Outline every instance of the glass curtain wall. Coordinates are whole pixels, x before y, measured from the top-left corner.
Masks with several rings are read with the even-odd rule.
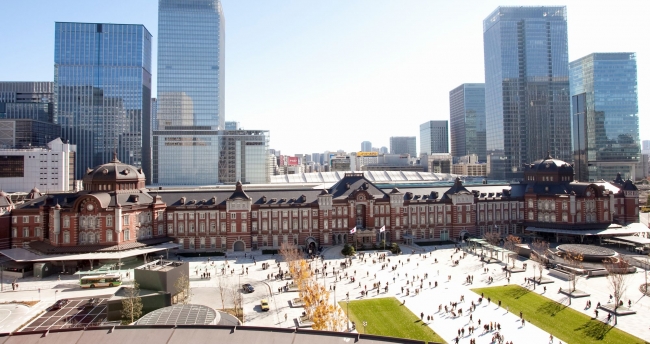
[[[500,161],[491,169],[491,177],[497,179],[523,179],[523,165],[545,157],[548,152],[557,159],[569,160],[571,156],[571,132],[568,65],[567,20],[565,7],[499,7],[484,20],[484,58],[485,68],[486,144],[488,161]]]
[[[150,119],[151,89],[151,35],[143,25],[87,23],[72,23],[56,22],[55,27],[55,73],[54,77],[57,121],[61,125],[62,137],[77,145],[77,160],[75,174],[75,179],[81,179],[86,169],[112,160],[112,156],[115,151],[121,161],[138,167],[148,167],[147,160],[143,155],[143,145],[147,146]]]
[[[570,66],[573,124],[574,135],[573,139],[574,153],[576,157],[576,172],[580,181],[614,180],[618,172],[625,178],[634,178],[636,164],[640,162],[641,151],[639,133],[636,54],[632,53],[594,53],[572,62]]]
[[[153,135],[153,183],[168,185],[201,185],[218,183],[218,166],[219,148],[218,130],[224,129],[225,125],[224,109],[225,21],[220,1],[216,0],[160,0],[159,4],[157,118]]]

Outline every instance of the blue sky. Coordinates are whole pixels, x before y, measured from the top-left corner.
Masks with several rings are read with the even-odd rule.
[[[618,1],[522,1],[342,0],[316,1],[282,0],[222,0],[226,21],[226,120],[237,120],[247,129],[270,129],[271,147],[290,154],[320,152],[328,150],[358,151],[362,141],[371,141],[375,147],[388,146],[390,136],[419,136],[419,124],[429,120],[449,119],[448,92],[464,82],[484,82],[482,20],[498,6],[567,5],[570,62],[593,52],[637,52],[640,130],[642,139],[650,139],[650,121],[645,114],[650,76],[650,47],[647,36],[650,31],[646,13],[647,1],[622,0]],[[2,19],[0,23],[0,81],[53,80],[54,21],[104,22],[144,24],[154,37],[154,50],[157,37],[157,0],[42,0],[6,1],[2,2]],[[154,95],[156,68],[154,64]]]

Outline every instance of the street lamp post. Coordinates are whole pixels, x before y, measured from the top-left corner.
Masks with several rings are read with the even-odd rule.
[[[347,326],[348,332],[350,332],[350,328],[349,313],[349,298],[348,296],[346,300],[347,308],[347,313],[346,311],[347,319]]]

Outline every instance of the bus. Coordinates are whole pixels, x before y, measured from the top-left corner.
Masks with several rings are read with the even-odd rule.
[[[120,274],[104,274],[106,275],[89,276],[85,276],[80,279],[80,284],[81,288],[109,287],[121,286],[122,282]]]

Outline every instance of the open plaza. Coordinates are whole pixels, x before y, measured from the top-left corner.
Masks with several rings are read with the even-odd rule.
[[[596,304],[610,304],[610,290],[606,277],[580,278],[576,287],[590,296],[569,300],[567,295],[558,292],[560,288],[569,289],[569,281],[543,273],[548,283],[535,286],[526,282],[526,278],[533,278],[533,261],[521,260],[515,263],[519,268],[527,263],[527,270],[509,274],[509,280],[504,271],[505,262],[494,260],[486,264],[481,260],[479,251],[466,252],[467,246],[459,250],[452,246],[402,246],[403,254],[394,255],[386,251],[366,251],[358,253],[346,269],[342,264],[346,261],[340,252],[343,246],[334,246],[322,252],[322,257],[310,261],[312,268],[325,272],[317,275],[317,280],[331,290],[329,303],[337,304],[346,312],[350,302],[383,298],[395,298],[400,306],[408,309],[419,319],[418,326],[427,326],[448,343],[454,343],[457,337],[460,343],[494,343],[501,337],[504,343],[589,343],[600,342],[614,343],[615,332],[609,329],[614,322],[602,308],[595,317]],[[191,303],[207,306],[217,310],[224,308],[218,291],[220,287],[239,288],[247,282],[256,290],[243,295],[243,326],[252,326],[291,328],[302,326],[300,320],[304,308],[291,306],[298,293],[282,288],[291,281],[275,279],[274,275],[287,268],[279,255],[261,255],[237,252],[224,257],[211,257],[181,258],[189,263],[191,292]],[[118,288],[80,289],[76,276],[49,276],[43,279],[24,278],[16,291],[6,284],[0,296],[0,332],[28,331],[36,328],[43,330],[61,328],[61,319],[43,320],[43,316],[53,318],[51,312],[44,313],[58,299],[65,298],[78,300],[112,293]],[[566,339],[547,326],[534,326],[534,315],[527,310],[521,314],[514,301],[491,299],[489,303],[487,294],[480,303],[478,289],[505,285],[518,286],[560,304],[554,312],[563,312],[570,309],[602,323],[597,329],[592,325],[573,328],[574,336]],[[629,275],[629,282],[624,297],[626,305],[630,300],[634,314],[619,316],[615,328],[635,336],[628,337],[626,343],[650,341],[650,328],[645,320],[650,316],[650,301],[638,289],[646,280],[645,272],[640,269]],[[371,319],[359,319],[352,313],[355,322],[353,331],[364,333],[364,328],[370,332],[380,324],[373,324]],[[270,310],[263,312],[259,304],[262,299],[269,300]],[[134,274],[132,270],[122,270],[127,285]],[[32,307],[13,302],[40,301]],[[225,308],[232,308],[232,301],[226,300]],[[372,285],[377,283],[381,286],[379,292]],[[385,260],[378,259],[385,253]],[[587,308],[588,300],[593,305]],[[395,317],[403,316],[396,312]]]

